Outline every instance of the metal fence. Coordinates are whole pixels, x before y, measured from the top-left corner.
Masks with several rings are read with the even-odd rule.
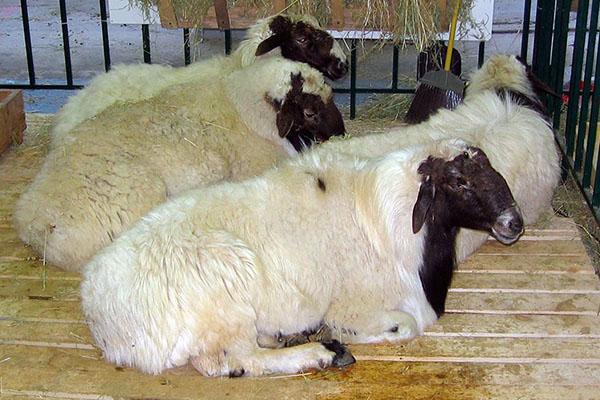
[[[552,122],[563,157],[564,166],[572,172],[597,220],[600,219],[600,176],[599,143],[597,139],[598,117],[600,106],[600,92],[595,89],[595,81],[600,80],[600,63],[598,59],[600,52],[600,41],[598,41],[598,20],[600,0],[578,0],[572,60],[567,60],[567,52],[569,28],[569,18],[573,0],[538,0],[532,63],[535,73],[553,88],[556,93],[562,94],[562,98],[546,98],[551,114]],[[570,78],[567,89],[563,80],[565,69],[570,67]],[[531,7],[530,0],[524,11],[526,16]]]
[[[23,32],[29,79],[28,83],[0,84],[0,88],[39,89],[57,89],[62,90],[79,89],[84,86],[73,83],[73,72],[72,68],[69,31],[67,16],[66,0],[57,0],[59,5],[65,70],[65,83],[54,84],[38,83],[36,79],[35,56],[33,51],[27,0],[20,0],[23,26]],[[334,93],[349,94],[350,118],[354,118],[356,114],[357,94],[391,94],[398,93],[409,94],[415,91],[415,87],[399,87],[398,68],[399,48],[394,46],[392,54],[391,67],[392,77],[389,86],[383,87],[360,87],[357,83],[357,54],[358,40],[349,40],[350,54],[350,61],[349,82],[347,87],[334,87]],[[111,67],[111,49],[109,33],[109,24],[106,0],[99,0],[99,15],[101,26],[102,44],[105,70],[109,71]],[[148,25],[140,25],[144,63],[152,63],[152,56],[150,48],[150,31]],[[184,62],[186,66],[191,62],[190,35],[190,29],[182,29],[182,42]],[[229,54],[232,47],[232,30],[223,30],[223,42],[225,54]],[[481,41],[478,47],[478,66],[483,63],[485,51],[485,42]]]

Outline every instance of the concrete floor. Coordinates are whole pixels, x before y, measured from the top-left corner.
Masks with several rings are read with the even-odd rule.
[[[99,4],[98,0],[69,0],[67,4],[68,22],[74,83],[84,85],[92,78],[104,70]],[[38,0],[29,2],[29,13],[36,77],[38,83],[64,84],[65,80],[63,47],[58,0]],[[28,83],[28,76],[21,16],[20,0],[0,0],[0,83]],[[523,0],[496,0],[494,8],[494,33],[491,40],[486,43],[485,56],[496,53],[520,53]],[[391,77],[391,47],[387,46],[380,50],[372,51],[371,44],[367,43],[364,50],[359,51],[358,81],[360,86],[380,87],[387,85]],[[141,29],[139,25],[109,24],[109,30],[112,64],[143,62]],[[156,26],[150,26],[152,62],[177,66],[184,65],[182,30],[169,30]],[[27,112],[55,112],[73,91],[37,90],[26,92]],[[196,60],[223,53],[223,36],[221,32],[207,30],[194,35],[192,51]],[[461,42],[457,45],[462,55],[464,75],[475,68],[477,62],[478,42]],[[408,82],[414,78],[416,53],[413,49],[405,49],[400,54],[400,76]],[[244,32],[233,32],[234,48]],[[338,86],[348,86],[348,80],[334,84]],[[536,9],[534,0],[532,10],[533,15]],[[340,102],[348,101],[342,96]]]

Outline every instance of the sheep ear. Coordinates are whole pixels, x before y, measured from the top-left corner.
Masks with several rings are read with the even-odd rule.
[[[421,184],[416,202],[413,209],[412,222],[412,229],[415,234],[419,232],[424,224],[429,211],[433,202],[435,195],[435,188],[430,177],[427,177],[425,181]]]
[[[293,117],[286,112],[280,111],[277,115],[276,124],[278,129],[279,137],[286,138],[289,134],[293,125]]]
[[[275,34],[264,40],[259,44],[255,53],[257,57],[267,53],[280,46],[283,42],[283,36],[279,34]]]

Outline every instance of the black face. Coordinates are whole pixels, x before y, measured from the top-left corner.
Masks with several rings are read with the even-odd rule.
[[[342,78],[348,71],[348,63],[331,54],[334,43],[334,39],[326,32],[303,22],[292,23],[288,18],[281,16],[277,16],[271,21],[270,28],[274,34],[259,45],[256,52],[256,57],[268,52],[280,46],[282,56],[291,60],[306,63],[323,73],[327,77],[334,80]]]
[[[271,100],[271,103],[277,112],[277,125],[280,137],[285,137],[294,147],[298,152],[310,147],[314,142],[322,142],[332,137],[345,134],[345,128],[342,116],[332,99],[324,103],[320,96],[302,92],[303,82],[302,75],[292,75],[292,88],[282,103]]]
[[[424,178],[413,214],[413,230],[418,231],[429,215],[435,215],[435,218],[445,220],[449,225],[454,226],[487,231],[503,244],[510,244],[517,240],[523,231],[523,222],[522,217],[506,181],[491,165],[485,153],[480,149],[471,146],[469,150],[449,161],[430,157],[421,164],[418,171]]]

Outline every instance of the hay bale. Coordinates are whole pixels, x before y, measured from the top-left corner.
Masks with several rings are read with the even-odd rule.
[[[448,30],[449,17],[456,0],[307,0],[290,0],[286,2],[281,0],[226,0],[232,28],[246,28],[257,19],[283,11],[292,14],[311,14],[324,26],[335,29],[350,29],[364,32],[373,30],[387,32],[392,35],[392,41],[397,45],[403,46],[414,44],[420,51],[437,38],[438,32]],[[130,4],[139,8],[148,13],[150,9],[158,9],[162,19],[168,14],[177,21],[163,22],[164,27],[217,27],[213,0],[129,0]],[[463,0],[460,16],[460,21],[468,21],[475,0]],[[282,11],[281,4],[288,4]]]

